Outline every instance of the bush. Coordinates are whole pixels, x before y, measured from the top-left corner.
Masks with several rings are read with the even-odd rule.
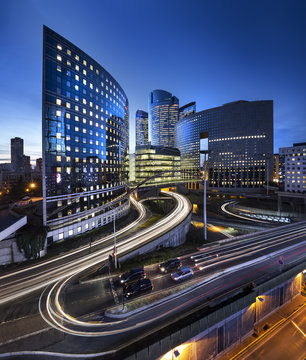
[[[41,226],[39,227],[30,227],[25,230],[17,235],[17,245],[20,252],[24,252],[25,257],[28,259],[34,258],[35,259],[39,257],[39,253],[44,247],[47,231],[46,227]]]

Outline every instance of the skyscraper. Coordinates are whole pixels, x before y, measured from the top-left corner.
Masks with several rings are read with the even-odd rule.
[[[238,101],[226,104],[222,106],[202,111],[181,119],[175,126],[175,146],[181,151],[181,169],[200,174],[200,153],[202,140],[208,142],[209,157],[208,161],[209,171],[209,185],[213,188],[224,189],[254,189],[262,187],[266,182],[268,177],[272,181],[273,171],[273,101]],[[188,178],[189,175],[182,175]]]
[[[136,110],[136,120],[135,124],[136,134],[136,147],[139,146],[147,145],[148,143],[148,113],[144,111],[140,110]]]
[[[129,210],[129,200],[120,198],[125,192],[127,177],[125,166],[128,156],[129,132],[128,113],[128,100],[123,90],[115,79],[100,65],[92,58],[70,42],[47,27],[44,28],[43,71],[43,98],[42,117],[43,139],[43,206],[44,224],[49,227],[48,242],[60,240],[105,224],[117,217],[123,216]],[[110,208],[109,203],[119,197],[120,201]]]
[[[24,144],[24,142],[22,138],[16,137],[11,139],[11,160],[12,170],[14,171],[18,171],[22,169],[23,167]]]
[[[174,127],[178,120],[179,108],[179,100],[169,92],[162,90],[155,90],[150,93],[149,104],[149,140],[151,144],[155,146],[174,147]]]

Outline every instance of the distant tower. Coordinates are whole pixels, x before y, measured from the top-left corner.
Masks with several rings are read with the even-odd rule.
[[[136,146],[140,146],[147,145],[148,143],[148,113],[144,111],[140,110],[136,110],[136,122],[135,126],[136,130]]]
[[[196,102],[191,102],[179,108],[179,120],[181,120],[183,118],[196,113]]]
[[[11,139],[11,160],[12,168],[15,172],[16,171],[20,170],[23,166],[24,145],[24,141],[22,138],[16,137]]]
[[[169,92],[162,90],[155,90],[150,93],[149,104],[149,139],[152,145],[157,146],[174,147],[174,127],[178,120],[179,110],[179,100]]]

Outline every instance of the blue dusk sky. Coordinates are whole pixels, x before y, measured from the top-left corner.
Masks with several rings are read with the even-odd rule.
[[[134,151],[135,135],[135,113],[137,109],[148,110],[148,94],[154,89],[164,89],[178,97],[181,105],[196,100],[198,111],[218,106],[236,100],[274,100],[274,150],[278,153],[278,148],[306,140],[306,1],[220,0],[153,0],[89,0],[53,1],[35,0],[0,0],[0,69],[1,73],[0,92],[0,162],[10,162],[10,138],[17,136],[25,140],[25,152],[33,160],[41,156],[41,119],[42,53],[43,23],[65,37],[92,57],[114,76],[126,93],[130,103],[130,148]]]

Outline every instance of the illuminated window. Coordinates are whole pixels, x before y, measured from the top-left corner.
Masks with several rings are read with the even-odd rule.
[[[83,65],[85,65],[86,67],[87,63],[86,60],[83,60]]]
[[[56,116],[59,116],[57,117],[61,116],[61,111],[59,110],[56,111]]]
[[[79,61],[79,56],[77,55],[75,55],[75,60]]]
[[[75,65],[75,68],[78,72],[79,70],[79,65]]]
[[[59,44],[57,44],[57,48],[58,50],[62,50],[62,46]]]
[[[58,61],[62,61],[62,57],[59,55],[57,55],[57,59]]]
[[[56,99],[56,103],[57,105],[61,105],[61,99]]]
[[[70,57],[71,55],[71,50],[67,49],[67,53]]]
[[[61,66],[57,65],[57,71],[61,72],[62,70],[61,71]]]
[[[67,102],[66,105],[67,108],[70,108],[71,107],[70,103]]]
[[[67,65],[70,66],[71,66],[71,64],[70,60],[67,60]]]
[[[57,162],[61,162],[61,156],[56,156],[56,158]]]
[[[90,70],[93,70],[93,65],[90,65]]]
[[[75,75],[75,80],[78,81],[79,81],[79,76],[77,75]]]

